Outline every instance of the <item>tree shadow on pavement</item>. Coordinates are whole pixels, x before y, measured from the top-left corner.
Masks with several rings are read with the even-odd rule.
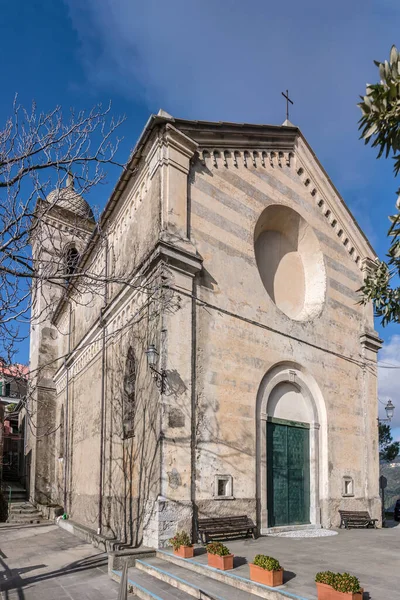
[[[24,578],[21,577],[21,574],[41,568],[47,567],[43,564],[26,567],[22,567],[10,569],[4,561],[0,557],[0,566],[5,569],[0,575],[0,591],[5,593],[4,600],[8,598],[7,591],[15,590],[18,594],[18,600],[24,600],[23,588],[45,581],[53,579],[57,579],[64,576],[78,573],[103,567],[107,565],[107,554],[101,554],[99,555],[91,556],[71,563],[65,567],[33,576]]]

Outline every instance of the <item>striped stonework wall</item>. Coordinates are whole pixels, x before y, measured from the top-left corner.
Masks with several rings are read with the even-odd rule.
[[[360,334],[373,328],[371,311],[358,304],[357,291],[363,281],[362,254],[351,215],[324,194],[324,185],[307,175],[306,167],[312,159],[301,149],[296,153],[200,150],[198,158],[193,164],[190,176],[189,205],[190,238],[205,261],[195,292],[199,300],[196,314],[197,346],[196,378],[197,408],[196,500],[200,514],[247,512],[257,517],[256,497],[260,497],[257,479],[257,396],[263,376],[277,364],[288,363],[304,372],[320,395],[323,414],[319,415],[319,498],[322,523],[327,526],[337,522],[337,507],[342,504],[342,477],[347,474],[354,479],[355,500],[365,507],[365,500],[377,511],[373,476],[365,460],[371,450],[366,448],[365,435],[374,418],[375,392],[365,384]],[[254,230],[264,208],[277,204],[292,208],[311,226],[322,252],[326,279],[325,300],[319,315],[310,321],[294,321],[279,310],[266,292],[258,272],[254,249]],[[216,501],[214,497],[215,474],[228,474],[233,476],[233,499]],[[317,171],[311,164],[310,172]]]

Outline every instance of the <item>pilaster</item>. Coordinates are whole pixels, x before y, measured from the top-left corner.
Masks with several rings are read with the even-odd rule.
[[[163,312],[162,327],[162,345],[160,349],[160,367],[165,371],[165,391],[160,395],[161,409],[161,445],[160,494],[151,509],[151,523],[144,536],[157,542],[157,546],[163,547],[179,528],[191,533],[193,520],[193,467],[194,457],[193,414],[195,377],[193,370],[196,348],[196,329],[194,321],[193,298],[193,289],[195,277],[202,267],[202,259],[198,254],[190,253],[165,243],[160,243],[154,253],[168,265],[168,280],[166,286],[174,296],[171,309],[166,308]]]
[[[365,481],[365,487],[364,491],[368,509],[372,517],[381,520],[381,506],[379,490],[379,458],[378,435],[378,405],[377,400],[378,396],[377,383],[377,354],[383,342],[374,330],[366,331],[360,336],[360,342],[362,350],[362,355],[365,361],[365,365],[363,369],[363,401],[364,417],[363,421],[364,427],[365,452],[364,457]]]
[[[154,177],[156,170],[161,168],[161,230],[170,234],[175,242],[187,239],[188,207],[188,177],[190,165],[190,161],[198,146],[196,142],[177,129],[172,124],[167,123],[161,135],[148,157],[150,177]]]

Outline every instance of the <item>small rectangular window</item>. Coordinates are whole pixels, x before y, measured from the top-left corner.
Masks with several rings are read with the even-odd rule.
[[[233,494],[232,475],[215,475],[214,492],[214,497],[217,499],[233,499]]]
[[[227,494],[228,480],[226,479],[222,479],[222,478],[218,480],[218,496],[226,496]]]
[[[343,479],[342,496],[345,497],[350,497],[354,496],[354,483],[352,477],[348,476],[344,476]]]

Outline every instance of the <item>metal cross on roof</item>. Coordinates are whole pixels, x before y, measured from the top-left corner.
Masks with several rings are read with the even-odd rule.
[[[285,95],[282,91],[282,94],[286,100],[286,119],[289,120],[289,103],[294,104],[292,100],[289,98],[289,94],[287,89]]]

